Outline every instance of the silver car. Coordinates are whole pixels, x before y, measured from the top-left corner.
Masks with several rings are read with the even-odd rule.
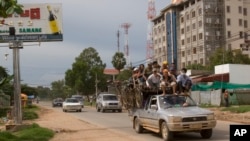
[[[173,139],[173,134],[181,132],[196,132],[200,133],[201,137],[206,139],[212,137],[212,130],[216,125],[216,120],[213,112],[206,109],[201,108],[197,106],[190,96],[186,95],[175,95],[171,94],[166,96],[158,95],[154,95],[148,98],[145,104],[144,108],[135,109],[129,112],[129,116],[130,115],[133,122],[133,126],[136,132],[141,133],[145,129],[161,134],[164,140],[164,141],[168,141]]]
[[[80,101],[75,98],[66,98],[62,105],[62,108],[64,112],[71,111],[81,112],[82,110],[82,105]]]
[[[96,106],[97,112],[105,112],[105,110],[112,110],[114,113],[117,109],[118,112],[122,112],[122,105],[120,101],[119,102],[118,98],[116,94],[99,94],[96,101]]]

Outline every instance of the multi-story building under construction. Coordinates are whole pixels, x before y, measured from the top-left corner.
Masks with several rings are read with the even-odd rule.
[[[249,42],[250,28],[250,9],[250,0],[174,0],[171,4],[161,10],[161,13],[152,20],[154,24],[153,27],[154,59],[160,62],[165,61],[176,63],[178,68],[185,67],[192,64],[196,64],[207,65],[209,62],[209,58],[217,48],[223,48],[227,50],[232,50],[232,51],[241,49],[244,54],[250,54]]]

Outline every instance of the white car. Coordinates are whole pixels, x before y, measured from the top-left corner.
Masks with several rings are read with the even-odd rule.
[[[82,110],[82,105],[80,101],[75,98],[66,98],[64,102],[63,103],[62,108],[64,112],[71,111],[81,112]]]
[[[116,94],[99,94],[97,98],[96,105],[97,112],[105,112],[105,110],[112,110],[114,113],[117,109],[118,112],[122,112],[122,105],[120,101],[119,102],[118,98]]]

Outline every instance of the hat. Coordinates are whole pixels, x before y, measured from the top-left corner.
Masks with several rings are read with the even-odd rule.
[[[169,63],[167,61],[163,61],[163,64],[167,65]]]
[[[140,70],[136,67],[132,70],[135,71]]]

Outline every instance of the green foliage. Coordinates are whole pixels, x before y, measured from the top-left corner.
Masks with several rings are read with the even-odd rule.
[[[119,73],[117,77],[117,80],[124,81],[124,80],[128,80],[132,75],[132,70],[130,69],[125,69]]]
[[[224,111],[230,111],[236,113],[242,113],[249,112],[250,110],[250,105],[242,105],[240,106],[236,106],[226,107],[221,110]]]
[[[208,69],[213,70],[214,68],[214,66],[224,64],[250,64],[250,59],[247,55],[241,54],[243,53],[239,50],[233,50],[235,51],[227,50],[222,49],[224,48],[219,48],[213,53],[214,54],[210,56],[210,66],[209,64]]]
[[[38,124],[33,124],[30,126],[25,127],[27,128],[23,128],[18,131],[13,133],[5,131],[4,132],[0,132],[0,140],[3,141],[48,141],[53,137],[55,133],[52,130],[45,128],[40,127]]]
[[[6,131],[2,132],[0,132],[0,140],[3,141],[18,141],[18,137],[17,137],[11,133]]]
[[[10,111],[10,108],[4,108],[0,107],[0,119],[2,117],[6,117],[8,111]]]
[[[54,132],[52,130],[45,128],[40,127],[38,124],[33,124],[32,126],[23,130],[16,132],[15,135],[18,136],[20,141],[34,140],[35,141],[47,141],[53,137],[54,136]]]
[[[96,78],[97,80],[98,78],[98,88],[102,89],[102,88],[106,87],[105,82],[106,84],[106,78],[102,71],[106,68],[106,64],[103,64],[99,55],[95,49],[91,47],[84,49],[82,53],[77,57],[76,57],[75,61],[72,65],[72,69],[67,70],[65,74],[65,84],[70,87],[77,93],[83,95],[87,95],[95,93]]]
[[[39,118],[38,113],[37,115],[37,111],[40,109],[36,106],[33,105],[23,108],[23,120],[30,120]]]
[[[197,70],[206,70],[206,67],[200,64],[192,64],[185,67],[188,69]]]
[[[14,13],[16,13],[21,14],[23,11],[23,6],[17,3],[17,0],[0,0],[0,17],[4,17],[5,18]]]
[[[126,59],[124,58],[124,54],[121,52],[116,52],[112,59],[112,63],[115,69],[116,67],[117,71],[118,69],[120,73],[121,68],[122,70],[126,64]]]
[[[68,97],[73,94],[72,89],[69,87],[65,85],[65,81],[63,80],[57,80],[59,81],[55,81],[51,83],[52,87],[51,93],[52,97],[52,99],[60,97],[61,98],[66,99],[64,98]]]

